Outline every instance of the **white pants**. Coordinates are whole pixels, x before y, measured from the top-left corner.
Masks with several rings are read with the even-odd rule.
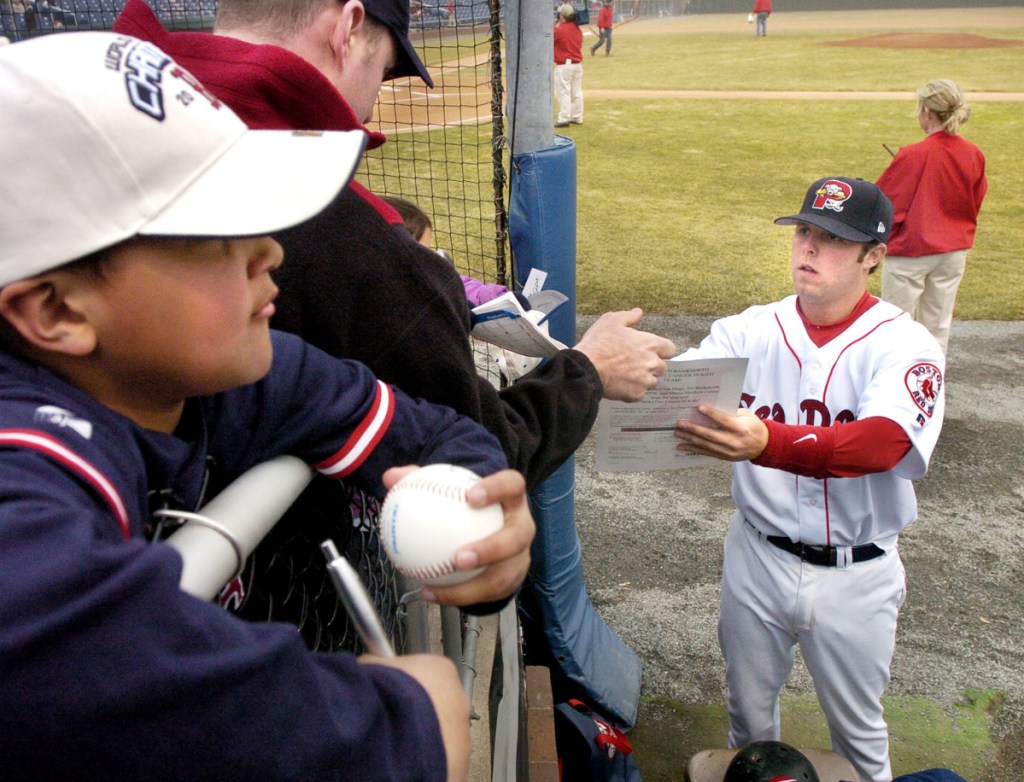
[[[579,63],[563,64],[554,65],[554,82],[559,111],[557,121],[582,123],[584,106],[582,88],[583,66]]]
[[[769,543],[737,514],[726,538],[718,638],[726,661],[730,747],[741,747],[756,740],[780,740],[779,694],[792,669],[797,644],[812,679],[830,731],[833,751],[849,759],[863,782],[889,782],[892,778],[888,747],[888,732],[880,699],[888,684],[898,612],[905,598],[905,572],[896,550],[875,559],[840,568],[809,565]]]
[[[947,253],[917,257],[886,257],[882,267],[881,298],[908,312],[936,338],[945,354],[947,349],[957,291],[965,270],[966,249]]]

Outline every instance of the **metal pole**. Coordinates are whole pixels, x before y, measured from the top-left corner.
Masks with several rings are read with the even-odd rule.
[[[553,120],[553,37],[554,17],[552,0],[514,0],[506,5],[507,106],[512,155],[551,147],[554,141]]]

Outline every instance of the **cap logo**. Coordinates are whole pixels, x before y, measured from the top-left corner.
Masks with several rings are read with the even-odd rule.
[[[147,43],[143,43],[128,50],[125,62],[125,79],[130,101],[139,110],[160,121],[165,118],[162,89],[160,85],[162,69],[172,62],[170,58],[157,48]]]
[[[180,80],[195,93],[203,96],[215,108],[219,109],[222,103],[202,85],[196,78],[176,64],[166,54],[148,42],[133,42],[129,38],[112,42],[106,53],[106,67],[117,71],[123,55],[126,88],[130,102],[137,109],[158,121],[163,121],[166,117],[162,84],[164,71],[170,64],[169,76]],[[186,106],[197,96],[184,88],[175,97]]]
[[[876,231],[876,232],[880,234],[884,234],[886,230],[884,223],[880,221],[877,226]]]
[[[838,212],[843,211],[843,204],[852,194],[852,187],[847,183],[837,180],[831,179],[824,182],[815,193],[815,198],[811,206],[819,210],[826,209]]]

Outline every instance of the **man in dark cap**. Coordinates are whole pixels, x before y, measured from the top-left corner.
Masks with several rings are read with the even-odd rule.
[[[450,407],[480,423],[500,440],[510,465],[522,472],[530,489],[539,485],[577,449],[594,422],[601,397],[635,401],[654,385],[676,351],[671,341],[633,328],[643,314],[639,309],[604,314],[572,348],[560,351],[522,381],[500,391],[478,373],[470,345],[470,317],[462,281],[450,262],[415,241],[404,227],[399,212],[354,180],[317,218],[275,235],[290,262],[274,276],[281,291],[272,327],[297,334],[328,353],[362,361],[381,379],[415,396]],[[366,130],[383,81],[401,76],[417,76],[430,85],[432,80],[409,39],[409,0],[220,0],[214,33],[168,32],[144,0],[129,0],[113,29],[152,42],[170,54],[254,129],[365,130],[371,149],[386,142],[382,134]],[[349,502],[334,484],[316,480],[301,501],[305,511],[288,515],[277,531],[310,525],[311,513],[337,537],[350,534],[354,523],[347,517]],[[294,600],[296,614],[275,600],[273,617],[302,624],[311,643],[322,643],[316,622],[307,622],[303,600]],[[242,613],[266,618],[268,612],[255,603],[264,590],[247,588]],[[311,589],[333,602],[323,609],[335,614],[331,589]],[[322,557],[314,547],[305,562],[322,563]],[[361,514],[365,530],[374,511]]]

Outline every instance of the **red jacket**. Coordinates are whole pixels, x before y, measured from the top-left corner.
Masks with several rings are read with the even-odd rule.
[[[960,136],[937,130],[920,142],[902,147],[876,183],[893,202],[894,212],[893,225],[887,253],[894,256],[917,257],[967,249],[973,246],[978,214],[987,189],[984,155],[976,145]]]
[[[612,6],[608,5],[602,7],[598,15],[597,24],[598,28],[609,29],[613,27],[613,11]]]
[[[554,63],[560,65],[569,60],[574,63],[580,63],[582,59],[582,47],[583,35],[578,25],[573,22],[561,22],[554,27]]]
[[[766,13],[770,14],[772,10],[771,0],[755,0],[753,10],[754,13]]]

